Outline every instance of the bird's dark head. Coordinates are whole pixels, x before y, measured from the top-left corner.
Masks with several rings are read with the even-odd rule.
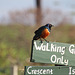
[[[55,26],[51,24],[46,24],[46,26],[48,26],[51,30],[51,27]]]

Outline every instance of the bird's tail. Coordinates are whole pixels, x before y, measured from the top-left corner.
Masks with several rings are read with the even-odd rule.
[[[41,37],[38,37],[36,34],[33,38],[33,40],[37,40]]]
[[[35,37],[34,35],[33,40],[37,40],[36,35]]]

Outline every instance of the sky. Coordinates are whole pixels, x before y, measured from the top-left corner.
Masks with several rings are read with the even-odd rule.
[[[19,10],[31,8],[35,7],[35,3],[34,0],[29,1],[27,0],[0,0],[0,17],[1,15],[5,15],[10,11]]]
[[[5,16],[7,16],[8,12],[11,11],[20,10],[32,8],[35,8],[36,7],[35,3],[36,5],[35,1],[37,0],[0,0],[0,17]],[[75,0],[41,0],[41,7],[44,9],[49,8],[55,10],[61,10],[69,13],[70,12],[75,12]]]
[[[35,6],[35,1],[37,0],[0,0],[0,15],[3,14],[1,15],[5,14],[10,11],[14,10],[18,10],[31,8],[35,8],[36,4]],[[49,8],[56,9],[60,9],[64,11],[74,11],[75,9],[75,0],[41,0],[42,6],[42,8]]]
[[[72,7],[73,5],[75,7],[75,0],[42,0],[43,2],[43,7],[49,7],[55,9],[60,9],[65,11],[74,10],[75,8]],[[46,4],[46,2],[47,2],[47,3]]]

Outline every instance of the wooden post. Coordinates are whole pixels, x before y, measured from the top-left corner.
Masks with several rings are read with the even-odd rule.
[[[13,67],[13,75],[18,75],[18,67],[19,66],[15,65]]]
[[[36,25],[41,25],[42,18],[41,7],[41,0],[36,0]]]
[[[11,75],[18,75],[18,67],[19,66],[15,65],[11,67]]]

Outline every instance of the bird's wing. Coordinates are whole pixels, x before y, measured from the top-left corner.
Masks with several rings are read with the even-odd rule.
[[[47,27],[43,26],[41,27],[33,33],[37,34],[41,34],[42,32],[42,31]]]

